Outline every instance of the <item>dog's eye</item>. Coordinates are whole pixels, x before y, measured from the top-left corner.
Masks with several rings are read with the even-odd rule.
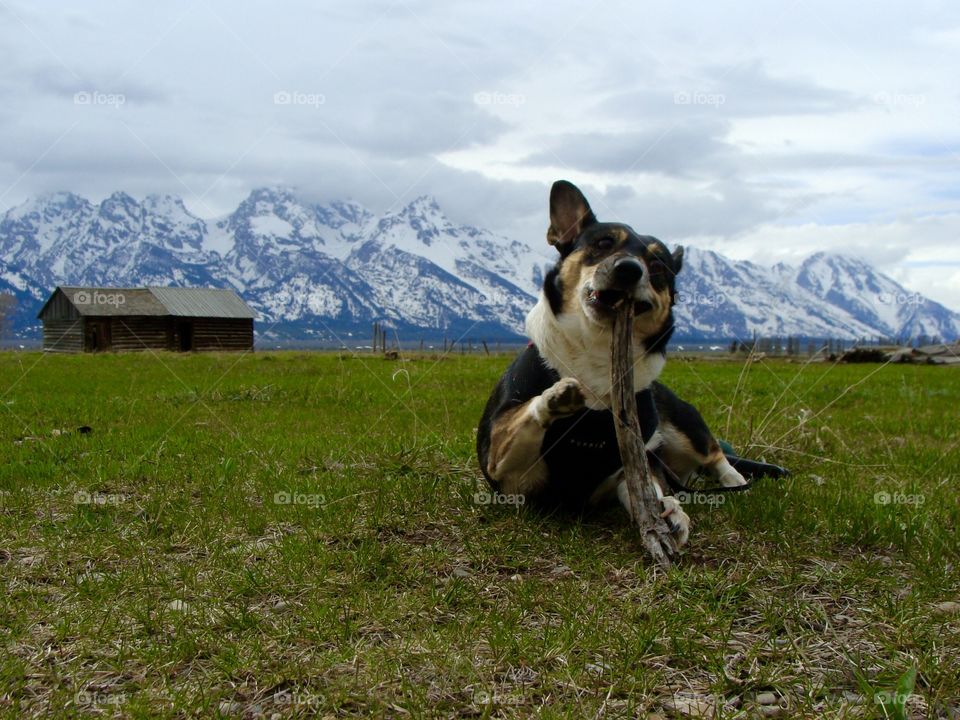
[[[655,259],[649,262],[649,271],[652,276],[662,275],[666,273],[667,269],[666,265],[660,260]]]
[[[605,251],[610,250],[614,246],[614,242],[613,238],[609,237],[603,237],[596,241],[595,245],[598,250]]]

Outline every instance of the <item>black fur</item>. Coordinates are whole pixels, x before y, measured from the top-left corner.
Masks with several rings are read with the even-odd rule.
[[[782,466],[746,459],[730,453],[725,453],[726,457],[732,466],[746,478],[755,479],[766,477],[774,479],[780,479],[790,476],[790,471]]]
[[[711,449],[710,445],[713,437],[698,410],[692,405],[679,398],[668,388],[660,382],[654,382],[652,386],[653,393],[657,406],[665,417],[669,417],[671,422],[686,435],[694,449],[700,454],[706,456]]]
[[[528,502],[577,510],[585,508],[590,497],[600,484],[622,466],[612,413],[608,410],[583,409],[571,416],[555,420],[547,430],[540,451],[549,471],[551,492],[544,498],[528,498]],[[477,452],[483,474],[494,489],[500,489],[487,472],[492,425],[500,414],[541,394],[560,379],[560,375],[545,364],[535,346],[531,344],[513,363],[500,379],[487,404],[478,427]],[[639,415],[644,440],[648,441],[655,431],[659,421],[653,393],[648,389],[636,394]],[[651,462],[660,462],[647,453]]]
[[[545,277],[543,287],[546,298],[554,315],[558,315],[562,312],[563,300],[561,281],[559,276],[560,266],[560,262],[548,271]]]
[[[573,312],[584,312],[579,303],[587,303],[593,318],[611,319],[620,301],[637,302],[637,313],[667,311],[659,327],[643,339],[645,353],[664,354],[675,327],[671,309],[675,299],[675,279],[682,266],[683,249],[679,247],[672,253],[655,237],[638,235],[627,224],[598,222],[579,189],[565,181],[556,182],[551,191],[548,242],[557,248],[561,257],[544,279],[543,292],[551,313],[562,316],[573,288],[563,287],[562,277],[593,267],[592,271]],[[531,468],[540,459],[546,466],[547,486],[541,496],[527,497],[528,503],[582,510],[603,482],[616,473],[622,466],[611,410],[583,409],[567,417],[555,418],[546,429],[536,457],[530,457]],[[489,473],[489,462],[494,425],[503,414],[544,393],[561,379],[531,343],[499,380],[488,401],[478,427],[477,452],[483,474],[494,490],[502,490]],[[652,437],[662,417],[689,439],[696,463],[719,458],[720,449],[699,412],[657,381],[635,394],[645,442]],[[726,455],[732,466],[749,478],[761,475],[784,476],[785,469]],[[652,470],[676,489],[684,489],[655,452],[647,452]],[[639,275],[648,291],[638,295]]]
[[[715,441],[706,423],[698,410],[692,405],[679,398],[667,387],[659,382],[654,382],[652,386],[653,394],[660,416],[665,417],[687,437],[695,451],[705,456],[712,450],[711,443]],[[762,477],[777,479],[789,476],[789,470],[780,466],[746,459],[725,451],[725,456],[732,466],[746,478],[755,479]]]

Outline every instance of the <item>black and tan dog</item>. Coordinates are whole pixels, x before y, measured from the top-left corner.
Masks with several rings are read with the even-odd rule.
[[[673,331],[672,307],[675,300],[675,278],[682,266],[683,250],[679,247],[671,253],[657,238],[639,235],[625,224],[598,222],[580,190],[566,181],[557,181],[551,190],[548,240],[561,254],[556,266],[547,274],[539,301],[527,316],[527,332],[532,342],[503,375],[491,395],[478,428],[477,451],[482,472],[496,493],[522,495],[527,503],[581,510],[615,495],[630,511],[610,406],[610,363],[613,308],[623,301],[635,303],[633,380],[648,457],[662,491],[663,513],[681,544],[689,537],[689,518],[669,489],[701,471],[728,488],[745,485],[744,475],[785,474],[781,468],[725,455],[697,410],[655,381],[664,366],[666,347]]]

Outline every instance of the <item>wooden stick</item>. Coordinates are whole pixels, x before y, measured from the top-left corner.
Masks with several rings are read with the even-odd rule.
[[[634,317],[634,304],[628,300],[622,303],[615,316],[611,351],[612,409],[614,414],[616,434],[628,490],[631,514],[640,530],[647,553],[660,566],[666,568],[671,565],[671,558],[677,553],[678,547],[666,523],[660,516],[662,507],[648,462],[639,420],[635,390],[633,386],[633,358],[632,329]]]

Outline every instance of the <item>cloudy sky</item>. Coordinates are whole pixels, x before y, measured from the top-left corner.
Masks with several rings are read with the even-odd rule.
[[[70,189],[95,201],[120,188],[138,197],[154,192],[179,194],[194,213],[208,218],[229,212],[254,186],[287,185],[316,200],[353,199],[381,213],[423,194],[435,195],[452,219],[477,224],[533,242],[543,241],[547,190],[561,176],[584,187],[600,219],[626,221],[641,232],[766,263],[797,260],[818,249],[861,255],[909,287],[960,310],[960,4],[945,2],[834,2],[638,3],[622,0],[541,3],[404,0],[376,2],[219,2],[115,3],[0,0],[0,212],[37,193]]]

